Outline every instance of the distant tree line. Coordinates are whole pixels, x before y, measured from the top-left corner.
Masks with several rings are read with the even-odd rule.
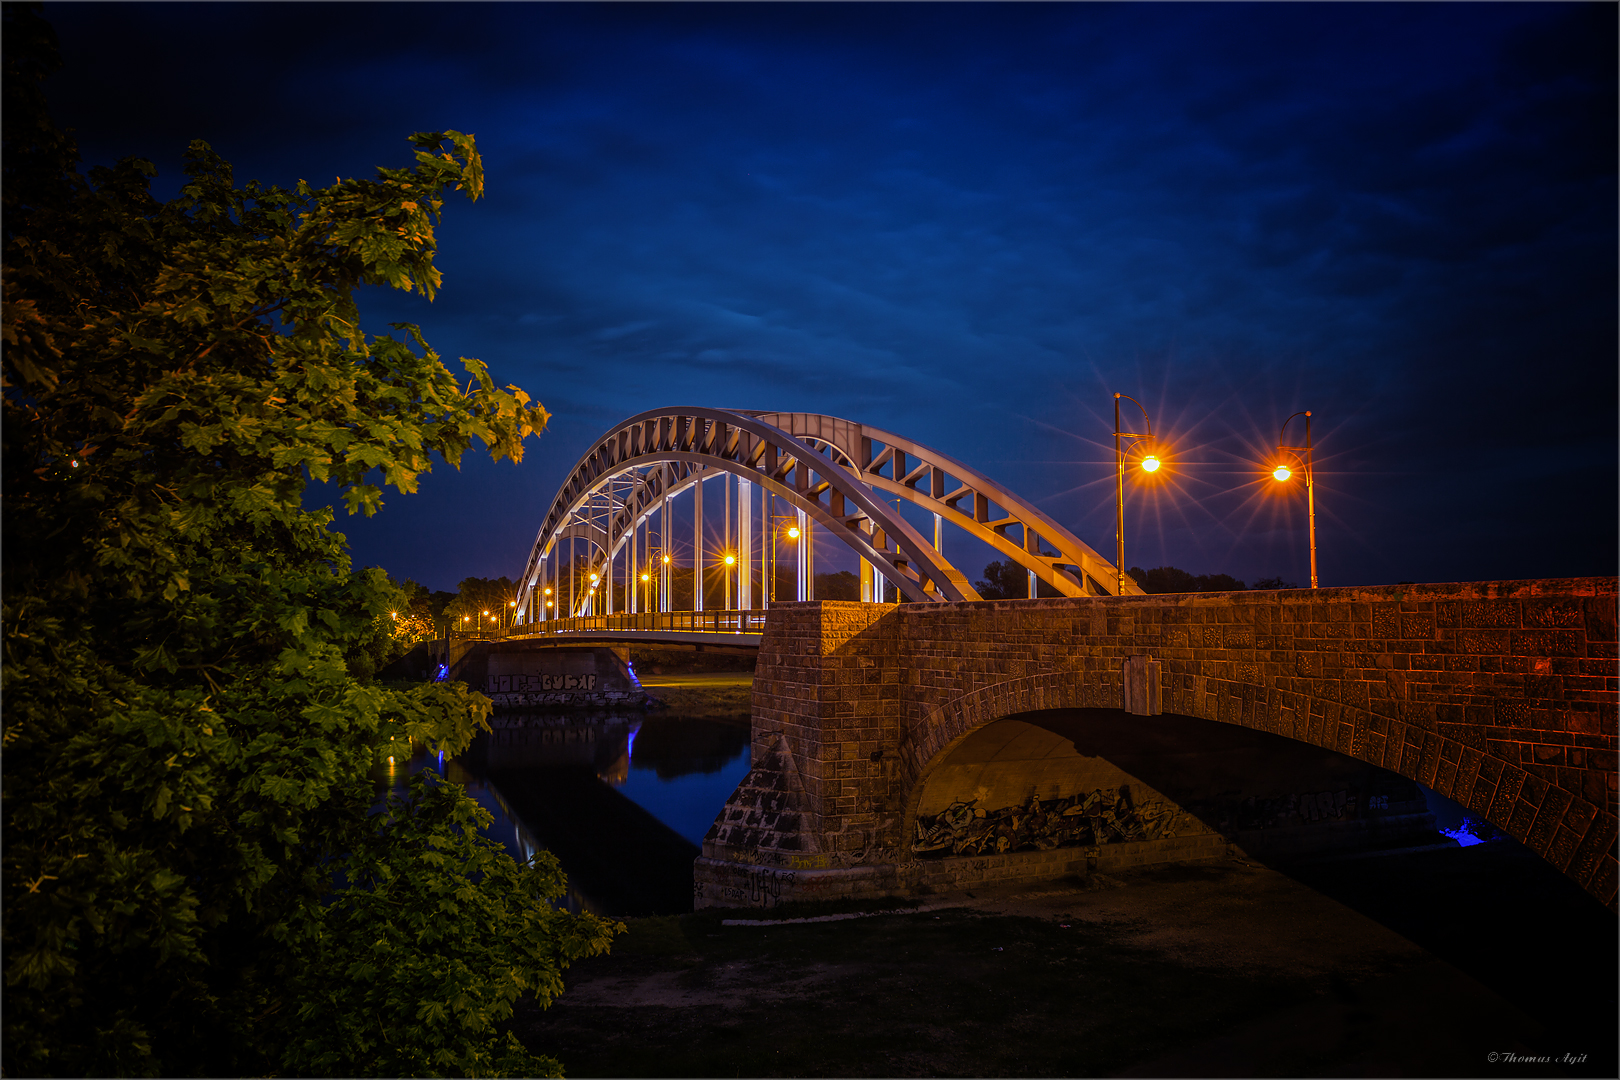
[[[1162,566],[1148,570],[1133,566],[1128,573],[1148,594],[1161,594],[1228,591],[1245,591],[1252,587],[1227,574],[1194,575],[1189,572],[1170,566]],[[1284,581],[1280,576],[1257,580],[1252,589],[1298,589],[1298,584]]]
[[[1252,587],[1226,573],[1197,575],[1172,566],[1162,566],[1147,570],[1133,566],[1128,574],[1148,594],[1164,594],[1247,590]],[[975,587],[983,599],[1019,599],[1028,597],[1028,570],[1012,560],[990,562],[984,569],[984,579],[975,582]],[[1280,576],[1256,580],[1252,589],[1292,589],[1300,587],[1295,583],[1284,581]],[[1037,580],[1037,597],[1054,597],[1060,594],[1044,581]]]

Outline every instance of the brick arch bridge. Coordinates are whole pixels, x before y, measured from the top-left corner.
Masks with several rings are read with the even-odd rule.
[[[704,844],[696,875],[699,905],[771,904],[792,897],[903,893],[948,883],[970,861],[975,879],[1056,876],[1071,870],[1075,848],[942,862],[918,861],[909,844],[927,780],[964,740],[998,720],[1043,710],[1087,708],[1175,714],[1269,733],[1342,754],[1430,786],[1525,843],[1609,907],[1616,904],[1616,738],[1620,683],[1616,657],[1616,578],[1592,578],[1363,588],[901,605],[820,602],[774,608],[762,641],[753,699],[753,769],[730,799]]]

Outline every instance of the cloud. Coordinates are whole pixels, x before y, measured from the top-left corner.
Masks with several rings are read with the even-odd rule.
[[[1205,572],[1300,575],[1274,545],[1300,523],[1244,488],[1240,474],[1296,408],[1316,409],[1347,544],[1323,548],[1334,581],[1615,569],[1615,8],[1603,5],[984,6],[372,5],[324,9],[321,34],[287,34],[287,9],[271,6],[50,5],[70,66],[51,88],[91,159],[141,152],[171,173],[188,138],[206,136],[246,175],[284,183],[407,161],[406,133],[449,126],[475,133],[487,158],[488,198],[450,204],[441,234],[445,288],[436,304],[368,294],[368,326],[408,317],[447,355],[478,355],[560,415],[523,473],[537,490],[554,486],[588,440],[621,417],[671,401],[715,400],[867,418],[1020,483],[1084,536],[1111,536],[1112,506],[1092,504],[1115,389],[1138,396],[1190,447],[1183,489],[1135,532],[1167,561]],[[1497,542],[1534,520],[1565,538],[1556,554]],[[1564,465],[1573,455],[1594,464],[1595,498],[1576,498]],[[1441,458],[1447,483],[1417,463]]]

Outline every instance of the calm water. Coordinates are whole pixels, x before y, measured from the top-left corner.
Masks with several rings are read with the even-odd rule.
[[[568,908],[610,915],[667,914],[692,909],[692,864],[702,839],[725,802],[749,768],[748,721],[684,717],[657,713],[556,710],[496,714],[493,735],[481,736],[463,756],[446,761],[421,752],[378,773],[379,786],[401,791],[409,774],[426,768],[462,785],[495,819],[485,833],[521,860],[542,849],[555,854],[569,878]]]

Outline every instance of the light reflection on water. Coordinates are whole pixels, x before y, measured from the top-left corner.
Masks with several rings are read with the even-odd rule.
[[[569,895],[559,906],[611,915],[666,913],[691,909],[691,862],[712,822],[749,767],[747,717],[725,720],[652,714],[552,710],[495,715],[493,736],[481,736],[466,753],[451,761],[418,749],[408,760],[401,754],[378,772],[379,789],[402,791],[410,774],[428,768],[461,785],[494,819],[485,833],[520,861],[543,849],[553,851],[569,877]]]

